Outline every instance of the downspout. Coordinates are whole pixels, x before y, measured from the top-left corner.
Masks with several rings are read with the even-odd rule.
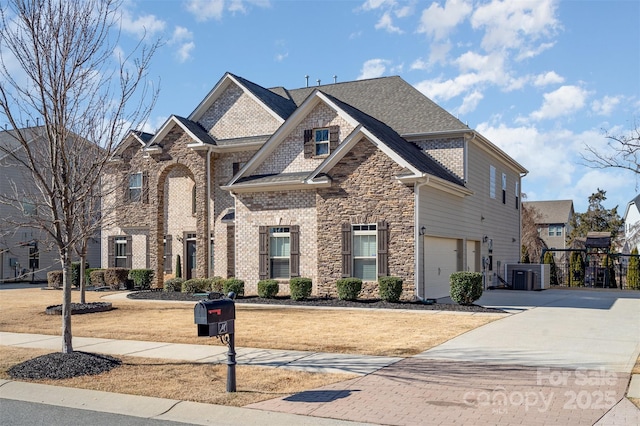
[[[420,216],[420,188],[429,182],[427,178],[427,181],[419,183],[417,181],[414,185],[415,196],[414,217],[414,233],[415,249],[414,251],[416,254],[414,262],[414,266],[415,274],[414,283],[416,291],[416,297],[422,300],[426,300],[424,281],[425,280],[424,273],[423,256],[424,258],[424,236],[420,234],[420,222],[419,224]],[[420,293],[420,278],[422,275],[422,296]],[[422,239],[422,245],[420,243]]]
[[[207,171],[207,185],[206,208],[206,215],[207,231],[206,240],[207,248],[206,252],[208,253],[207,264],[207,272],[208,270],[207,279],[215,274],[211,270],[211,234],[212,230],[211,215],[211,173],[210,169],[212,149],[211,147],[207,147],[207,159],[206,163]]]

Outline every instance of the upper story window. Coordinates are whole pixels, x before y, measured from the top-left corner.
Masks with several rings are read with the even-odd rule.
[[[316,156],[325,155],[329,154],[329,128],[323,128],[321,129],[314,129],[315,154]]]
[[[520,195],[519,190],[519,184],[517,181],[515,184],[515,208],[518,209],[519,209],[519,199]]]
[[[25,216],[35,216],[36,214],[36,205],[32,202],[26,198],[24,198],[22,202],[22,209]]]
[[[490,198],[495,199],[496,197],[496,169],[494,166],[490,166],[490,173],[489,182],[490,186],[489,190],[490,194]]]
[[[135,202],[140,202],[142,199],[143,180],[143,176],[141,172],[139,173],[134,173],[129,176],[129,200]]]
[[[505,173],[502,173],[502,200],[503,204],[506,204],[506,193],[507,181],[507,177]]]
[[[563,232],[563,225],[555,224],[557,225],[549,225],[548,232],[548,236],[562,236]]]

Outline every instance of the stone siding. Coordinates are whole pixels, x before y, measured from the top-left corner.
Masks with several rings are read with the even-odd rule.
[[[272,134],[280,126],[281,122],[266,110],[239,87],[235,85],[230,85],[205,113],[199,121],[202,126],[216,139],[225,139]]]
[[[439,163],[458,177],[464,180],[466,179],[464,167],[464,138],[458,138],[456,139],[437,139],[414,142],[422,151],[428,154]]]
[[[330,174],[333,179],[332,187],[319,189],[316,198],[318,225],[318,272],[319,278],[317,291],[320,296],[337,294],[335,284],[342,276],[341,223],[362,224],[374,223],[385,220],[388,224],[389,230],[388,264],[389,275],[401,277],[403,281],[403,298],[413,297],[414,283],[414,198],[413,189],[401,183],[395,178],[403,169],[364,138],[331,170]],[[377,284],[364,283],[366,297],[377,297]]]

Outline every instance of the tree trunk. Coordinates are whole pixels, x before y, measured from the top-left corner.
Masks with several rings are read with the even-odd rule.
[[[70,277],[71,265],[71,260],[67,252],[65,252],[62,257],[63,269],[63,292],[62,315],[62,353],[73,353],[71,323],[71,287],[72,285]]]
[[[79,279],[80,287],[80,303],[86,303],[85,290],[86,285],[85,280],[86,258],[86,248],[84,248],[80,256],[80,269],[79,273],[80,273]]]

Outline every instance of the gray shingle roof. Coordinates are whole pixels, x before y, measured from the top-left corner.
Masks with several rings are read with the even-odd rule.
[[[470,129],[448,112],[429,99],[408,83],[398,76],[392,76],[373,79],[363,80],[297,89],[287,91],[281,88],[273,88],[273,92],[285,97],[289,96],[298,107],[316,88],[350,105],[384,123],[401,135],[439,132],[456,130],[465,131]]]
[[[207,132],[201,125],[195,122],[185,118],[173,115],[175,118],[187,128],[197,137],[204,143],[213,145],[217,145],[215,139],[210,135]]]
[[[341,101],[330,95],[326,95],[335,103],[346,112],[368,129],[379,139],[395,152],[421,172],[430,174],[437,177],[459,185],[464,185],[464,182],[443,167],[429,156],[421,151],[416,145],[407,141],[401,137],[390,127],[384,123]]]
[[[550,201],[539,201],[523,202],[522,204],[526,207],[533,207],[541,214],[540,224],[565,224],[570,220],[570,216],[573,212],[573,204],[572,200],[554,200]]]
[[[241,83],[244,87],[250,91],[265,104],[282,118],[286,120],[295,110],[297,106],[291,99],[276,93],[268,89],[262,87],[250,81],[236,75],[228,73]]]

